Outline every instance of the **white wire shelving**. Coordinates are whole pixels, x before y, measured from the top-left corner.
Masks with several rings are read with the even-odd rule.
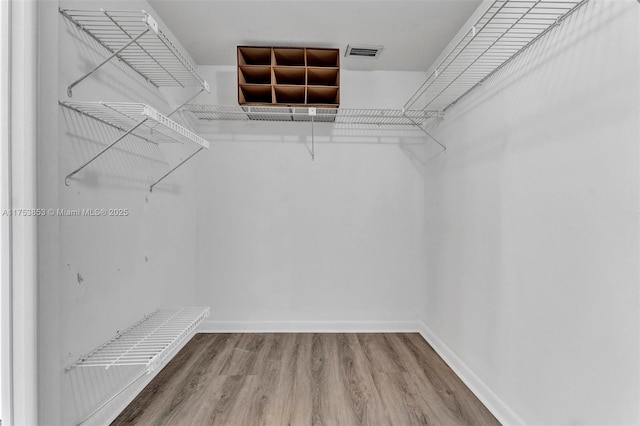
[[[476,86],[524,50],[589,0],[495,0],[475,23],[436,66],[432,68],[426,80],[404,105],[404,111],[417,110],[431,112],[443,112]]]
[[[375,124],[383,125],[413,126],[423,123],[430,114],[422,111],[408,111],[404,114],[401,110],[389,109],[357,109],[335,108],[316,108],[314,116],[313,109],[308,107],[255,106],[186,104],[181,109],[193,113],[198,119],[211,121],[220,120],[291,121],[304,121],[327,122],[340,124],[369,125]]]
[[[422,111],[405,111],[393,109],[358,109],[270,106],[249,106],[186,104],[180,109],[193,113],[199,120],[218,121],[276,121],[299,122],[311,122],[311,158],[315,159],[315,151],[314,124],[318,122],[323,123],[332,123],[347,126],[357,126],[361,125],[402,128],[416,128],[424,133],[444,149],[447,149],[423,127],[424,123],[433,113]]]
[[[157,310],[146,316],[141,320],[84,356],[66,368],[67,373],[74,369],[99,368],[107,370],[116,367],[141,367],[141,372],[137,375],[116,393],[102,403],[76,424],[83,424],[134,384],[142,377],[151,373],[164,364],[187,339],[191,337],[200,323],[210,315],[210,308],[206,307],[183,307],[185,308]]]
[[[156,310],[138,322],[70,365],[66,369],[97,367],[107,369],[120,366],[143,366],[146,373],[151,373],[161,365],[167,358],[196,328],[209,314],[209,307],[187,307],[174,310]]]
[[[156,20],[145,11],[95,10],[60,9],[60,13],[101,45],[109,52],[109,56],[91,70],[70,84],[67,89],[68,97],[72,96],[73,88],[112,59],[118,58],[156,87],[174,86],[181,87],[200,86],[199,94],[204,90],[209,91],[209,85],[197,71],[195,67],[177,47],[175,43],[164,33]]]
[[[150,186],[150,190],[175,170],[202,150],[209,148],[209,142],[157,111],[148,105],[141,103],[107,102],[78,102],[60,101],[59,104],[82,115],[87,116],[120,130],[122,134],[92,158],[66,176],[65,181],[66,186],[70,184],[70,179],[126,137],[132,135],[153,143],[171,142],[186,143],[192,143],[198,146],[197,150]]]

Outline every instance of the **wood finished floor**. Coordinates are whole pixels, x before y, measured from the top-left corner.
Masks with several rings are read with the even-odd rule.
[[[493,425],[500,424],[434,351],[418,333],[350,334],[317,334],[313,333],[261,334],[197,334],[156,377],[112,424],[117,425],[369,425]]]

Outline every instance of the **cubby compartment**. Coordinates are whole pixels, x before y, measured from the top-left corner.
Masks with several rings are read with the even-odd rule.
[[[244,65],[271,65],[271,47],[256,47],[240,46],[237,48],[238,64],[239,66]]]
[[[273,48],[273,66],[305,66],[305,48]]]
[[[340,83],[339,64],[339,49],[290,47],[238,46],[238,101],[240,105],[266,106],[273,105],[292,105],[300,106],[308,104],[335,107],[339,106],[339,87]]]
[[[275,85],[305,85],[306,68],[302,67],[274,67],[273,69],[274,71]]]
[[[275,96],[275,103],[280,104],[305,104],[305,86],[287,85],[282,86],[274,86]]]
[[[339,73],[338,68],[313,68],[309,67],[311,68],[307,68],[307,84],[311,86],[313,85],[324,86],[339,86]]]
[[[267,65],[267,66],[246,65],[241,67],[240,65],[238,74],[239,84],[271,84],[271,67]]]
[[[312,105],[324,105],[335,106],[339,105],[339,92],[338,87],[316,86],[308,86],[307,91],[307,104]]]
[[[339,67],[339,49],[328,49],[306,48],[306,65],[309,67]]]
[[[240,85],[239,90],[239,103],[242,104],[272,104],[272,85],[263,85],[251,84],[249,85]]]

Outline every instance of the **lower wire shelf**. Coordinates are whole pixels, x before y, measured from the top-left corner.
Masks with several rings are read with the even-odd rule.
[[[150,314],[140,321],[67,367],[67,371],[73,368],[99,367],[107,369],[117,366],[143,366],[148,374],[159,367],[167,358],[196,328],[209,315],[210,309],[206,307],[185,307],[174,310],[157,310]]]
[[[175,352],[185,340],[192,336],[197,327],[210,313],[210,307],[184,307],[177,309],[159,309],[146,316],[138,322],[81,358],[66,368],[67,373],[74,369],[98,368],[107,370],[113,367],[140,367],[141,371],[117,392],[96,407],[76,424],[81,425],[85,423],[143,377],[149,374],[163,365]]]

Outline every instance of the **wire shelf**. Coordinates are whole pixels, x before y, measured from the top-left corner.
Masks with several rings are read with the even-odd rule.
[[[512,59],[583,4],[588,0],[495,0],[475,24],[433,70],[425,81],[404,106],[404,110],[444,111],[455,102],[494,72]]]
[[[124,131],[137,127],[131,134],[148,141],[162,142],[194,143],[205,148],[209,148],[209,142],[168,118],[146,104],[138,103],[94,102],[78,102],[60,101],[60,105]]]
[[[67,371],[73,368],[90,367],[98,367],[107,369],[118,366],[145,366],[147,372],[152,372],[164,362],[167,358],[195,329],[209,314],[209,308],[195,307],[187,307],[174,310],[156,310],[137,323],[80,359],[68,367]]]
[[[182,109],[195,115],[198,119],[211,121],[220,120],[292,121],[311,121],[313,116],[313,122],[330,122],[340,124],[365,125],[383,125],[416,126],[421,124],[432,114],[422,111],[408,111],[404,113],[400,110],[388,109],[355,109],[333,108],[317,108],[315,115],[310,115],[309,107],[282,107],[278,106],[256,107],[228,105],[229,106],[217,105],[187,104]]]
[[[104,47],[112,54],[105,62],[115,56],[121,60],[155,86],[177,86],[181,87],[198,86],[205,90],[209,91],[209,85],[190,62],[162,30],[156,20],[145,11],[120,11],[92,10],[58,9],[60,13]],[[68,92],[71,97],[71,88],[81,81],[102,65],[104,61],[88,74],[70,85]]]

